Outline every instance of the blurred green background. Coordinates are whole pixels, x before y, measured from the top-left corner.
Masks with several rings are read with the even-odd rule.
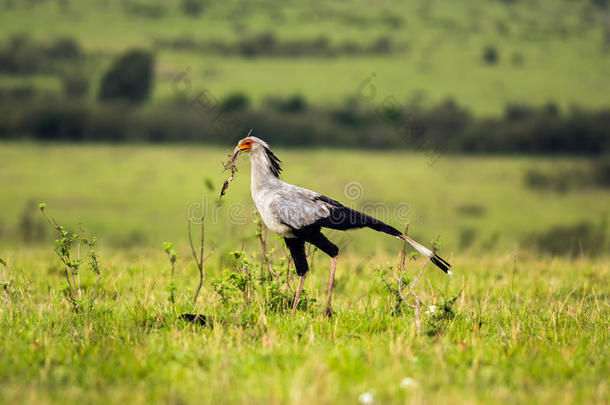
[[[610,14],[608,1],[464,1],[449,3],[422,1],[293,2],[180,0],[4,1],[0,4],[0,187],[0,239],[9,244],[37,243],[48,239],[36,209],[38,201],[48,201],[50,210],[72,226],[84,221],[109,246],[157,245],[162,239],[185,240],[185,224],[191,204],[204,200],[208,214],[213,209],[224,176],[219,163],[249,128],[276,148],[285,166],[285,180],[315,189],[362,210],[377,202],[384,204],[383,219],[397,226],[407,220],[413,224],[412,233],[428,241],[440,235],[447,250],[502,250],[526,247],[552,254],[603,253],[609,249],[606,222],[610,168]],[[252,239],[241,220],[229,219],[227,212],[239,205],[251,221],[247,166],[243,161],[237,181],[231,186],[222,216],[208,227],[214,243],[231,246]],[[367,251],[395,247],[395,243],[365,232],[351,234],[345,242]],[[363,189],[356,198],[347,198],[344,188],[353,180]],[[395,215],[400,204],[408,204],[408,212]]]
[[[524,103],[534,107],[554,103],[561,107],[603,108],[608,106],[610,58],[607,49],[607,5],[602,1],[498,1],[481,0],[446,3],[422,1],[285,2],[176,0],[165,1],[107,0],[80,2],[67,0],[49,1],[3,1],[0,33],[4,40],[4,58],[14,57],[15,68],[3,68],[2,88],[19,87],[31,84],[42,93],[59,97],[67,82],[80,75],[89,86],[84,99],[94,101],[99,93],[100,79],[120,54],[136,47],[154,54],[154,83],[150,96],[153,103],[172,102],[177,97],[171,86],[172,79],[190,67],[193,91],[207,89],[220,100],[233,93],[243,93],[254,107],[260,107],[268,97],[300,95],[313,106],[327,108],[340,105],[354,95],[359,84],[372,72],[376,72],[379,90],[394,95],[402,102],[414,98],[430,107],[450,97],[478,116],[500,115],[508,103]],[[24,41],[14,55],[6,53],[17,40]],[[46,48],[47,52],[35,52],[37,47]]]

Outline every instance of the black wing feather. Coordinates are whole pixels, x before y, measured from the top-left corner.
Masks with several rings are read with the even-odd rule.
[[[274,176],[279,178],[279,176],[282,170],[280,165],[281,161],[269,148],[265,147],[266,156],[267,156],[270,165],[270,169],[272,173]]]
[[[316,198],[326,203],[330,206],[330,215],[317,221],[316,224],[322,227],[339,230],[344,230],[367,227],[394,236],[399,236],[403,234],[395,228],[375,218],[356,210],[349,208],[334,200],[321,195]]]

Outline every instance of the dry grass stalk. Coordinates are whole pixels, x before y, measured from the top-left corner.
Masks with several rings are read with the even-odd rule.
[[[257,230],[256,235],[260,242],[261,246],[261,271],[264,264],[269,274],[272,279],[276,279],[277,275],[272,268],[272,264],[269,258],[268,249],[266,239],[264,233],[264,227],[262,219],[256,210],[257,220],[256,222],[257,226]]]
[[[415,315],[415,320],[417,333],[421,335],[421,325],[420,316],[421,300],[418,295],[414,291],[415,287],[431,259],[427,258],[418,275],[412,281],[405,285],[403,285],[403,276],[406,270],[406,254],[407,244],[405,240],[402,248],[400,263],[400,270],[398,276],[398,293],[401,299],[407,307],[413,308]],[[411,305],[408,301],[403,292],[408,286],[407,294],[413,297],[415,303]],[[404,234],[408,234],[409,225],[407,223]]]
[[[199,250],[199,256],[196,252],[193,240],[191,228],[191,221],[189,218],[188,224],[188,228],[189,240],[192,254],[197,265],[199,272],[199,278],[198,285],[194,294],[193,303],[196,303],[202,286],[205,273],[204,274],[203,267],[203,262],[210,256],[204,257],[204,245],[205,237],[204,239],[205,231],[204,216],[200,217],[201,225],[201,236]]]

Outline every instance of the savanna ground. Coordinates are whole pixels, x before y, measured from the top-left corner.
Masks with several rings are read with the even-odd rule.
[[[531,167],[552,172],[583,169],[588,161],[574,158],[443,156],[431,165],[425,155],[412,153],[321,150],[277,150],[285,165],[284,179],[316,190],[361,209],[370,209],[395,226],[409,220],[410,234],[425,242],[440,237],[441,254],[455,265],[451,278],[429,267],[415,289],[423,301],[421,335],[416,332],[413,310],[401,305],[385,285],[399,264],[400,242],[368,230],[328,234],[342,246],[334,302],[335,316],[329,320],[322,314],[329,261],[317,252],[307,286],[307,303],[294,316],[268,297],[291,298],[284,283],[279,293],[257,279],[261,272],[261,251],[250,212],[248,162],[244,158],[222,206],[214,206],[224,174],[219,163],[228,151],[217,148],[153,146],[82,146],[5,143],[0,146],[0,217],[3,290],[0,294],[0,403],[60,403],[65,401],[147,403],[357,403],[368,392],[376,403],[608,403],[608,373],[609,269],[606,227],[594,236],[603,240],[596,253],[583,246],[571,255],[567,245],[583,241],[564,239],[566,252],[550,254],[539,236],[559,225],[604,224],[609,192],[592,186],[553,191],[525,187],[524,175]],[[52,249],[55,235],[37,210],[39,201],[47,202],[47,213],[73,231],[81,221],[89,234],[98,236],[102,279],[96,292],[94,274],[84,267],[80,270],[83,304],[75,314],[66,298],[64,269]],[[204,264],[209,276],[196,305],[191,304],[198,277],[186,234],[187,217],[206,214],[206,253],[213,253]],[[275,272],[287,270],[287,253],[281,242],[267,235]],[[182,312],[204,313],[213,326],[201,327],[178,319]],[[163,249],[164,241],[172,241],[178,257],[172,283],[169,259]],[[406,261],[408,276],[414,278],[424,263],[422,259]]]

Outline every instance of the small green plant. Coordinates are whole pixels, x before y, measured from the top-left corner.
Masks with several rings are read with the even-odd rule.
[[[394,298],[394,307],[392,311],[394,315],[399,315],[403,313],[405,306],[398,287],[398,277],[402,277],[400,284],[403,285],[407,285],[411,282],[405,271],[395,275],[395,270],[393,265],[388,265],[384,267],[379,266],[375,269],[378,277],[381,281],[387,293]]]
[[[252,265],[246,255],[245,251],[232,251],[228,254],[233,257],[233,265],[231,270],[225,270],[225,280],[232,290],[237,290],[241,292],[243,296],[244,302],[249,303],[252,294],[255,286],[253,285],[252,272]]]
[[[46,203],[40,203],[39,208],[42,214],[47,221],[57,232],[59,237],[54,241],[55,245],[54,250],[57,256],[64,265],[64,272],[67,284],[65,289],[66,297],[71,304],[75,312],[78,312],[82,304],[84,294],[80,286],[80,271],[83,261],[80,257],[80,245],[81,243],[87,246],[89,250],[89,268],[97,275],[95,291],[92,298],[97,297],[97,289],[101,276],[101,272],[98,255],[95,251],[96,238],[87,236],[82,225],[80,234],[71,232],[58,224],[53,218],[49,217],[46,211]],[[74,257],[72,249],[76,243],[77,249],[76,257]]]
[[[240,291],[242,295],[244,303],[247,304],[250,302],[249,296],[253,287],[249,271],[250,264],[243,251],[232,251],[228,253],[233,259],[234,263],[233,264],[232,269],[225,269],[221,278],[217,278],[210,281],[213,289],[220,297],[223,303],[226,304],[230,302],[231,292]]]
[[[6,280],[6,276],[5,276],[4,272],[8,267],[8,265],[6,259],[0,257],[0,287],[3,291],[6,299],[7,297],[7,293],[6,291],[10,285],[11,280],[10,279]],[[4,270],[2,268],[3,266]]]
[[[221,303],[229,308],[240,308],[240,315],[252,314],[258,311],[270,311],[280,313],[290,310],[295,294],[292,284],[294,276],[294,269],[290,267],[292,262],[289,255],[275,257],[275,249],[269,247],[262,220],[258,217],[254,222],[256,229],[253,236],[260,242],[260,254],[250,255],[242,249],[228,252],[231,262],[230,267],[225,269],[220,277],[209,280],[213,291],[220,297]],[[303,290],[298,309],[311,310],[316,300],[308,297],[308,290]]]
[[[442,297],[442,301],[439,305],[435,303],[430,305],[425,313],[427,320],[425,334],[428,336],[435,336],[440,334],[446,321],[454,320],[456,313],[453,307],[455,303],[462,293],[461,289],[454,297],[448,298]]]
[[[169,295],[169,301],[172,305],[175,304],[175,300],[176,290],[177,290],[174,277],[175,271],[175,264],[177,259],[177,255],[173,247],[173,243],[169,242],[164,242],[163,244],[164,250],[167,255],[170,262],[171,268],[171,276],[170,281],[167,288]]]
[[[98,239],[94,236],[88,237],[84,228],[81,223],[80,227],[81,231],[81,236],[80,240],[86,245],[89,251],[88,255],[89,259],[89,267],[92,272],[96,274],[96,280],[95,284],[94,295],[97,296],[98,287],[102,277],[100,265],[99,261],[99,257],[95,251],[95,247]]]
[[[389,294],[395,298],[394,311],[395,314],[402,314],[405,308],[411,308],[414,312],[416,329],[418,334],[421,334],[421,311],[422,301],[419,296],[415,291],[415,288],[430,260],[426,260],[417,276],[411,279],[406,272],[406,266],[407,256],[414,260],[420,256],[416,253],[407,254],[407,245],[405,241],[400,255],[399,262],[396,271],[392,265],[385,268],[377,268],[377,273]],[[440,242],[436,240],[431,244],[434,251],[440,248]],[[409,225],[407,224],[404,234],[408,234]]]

